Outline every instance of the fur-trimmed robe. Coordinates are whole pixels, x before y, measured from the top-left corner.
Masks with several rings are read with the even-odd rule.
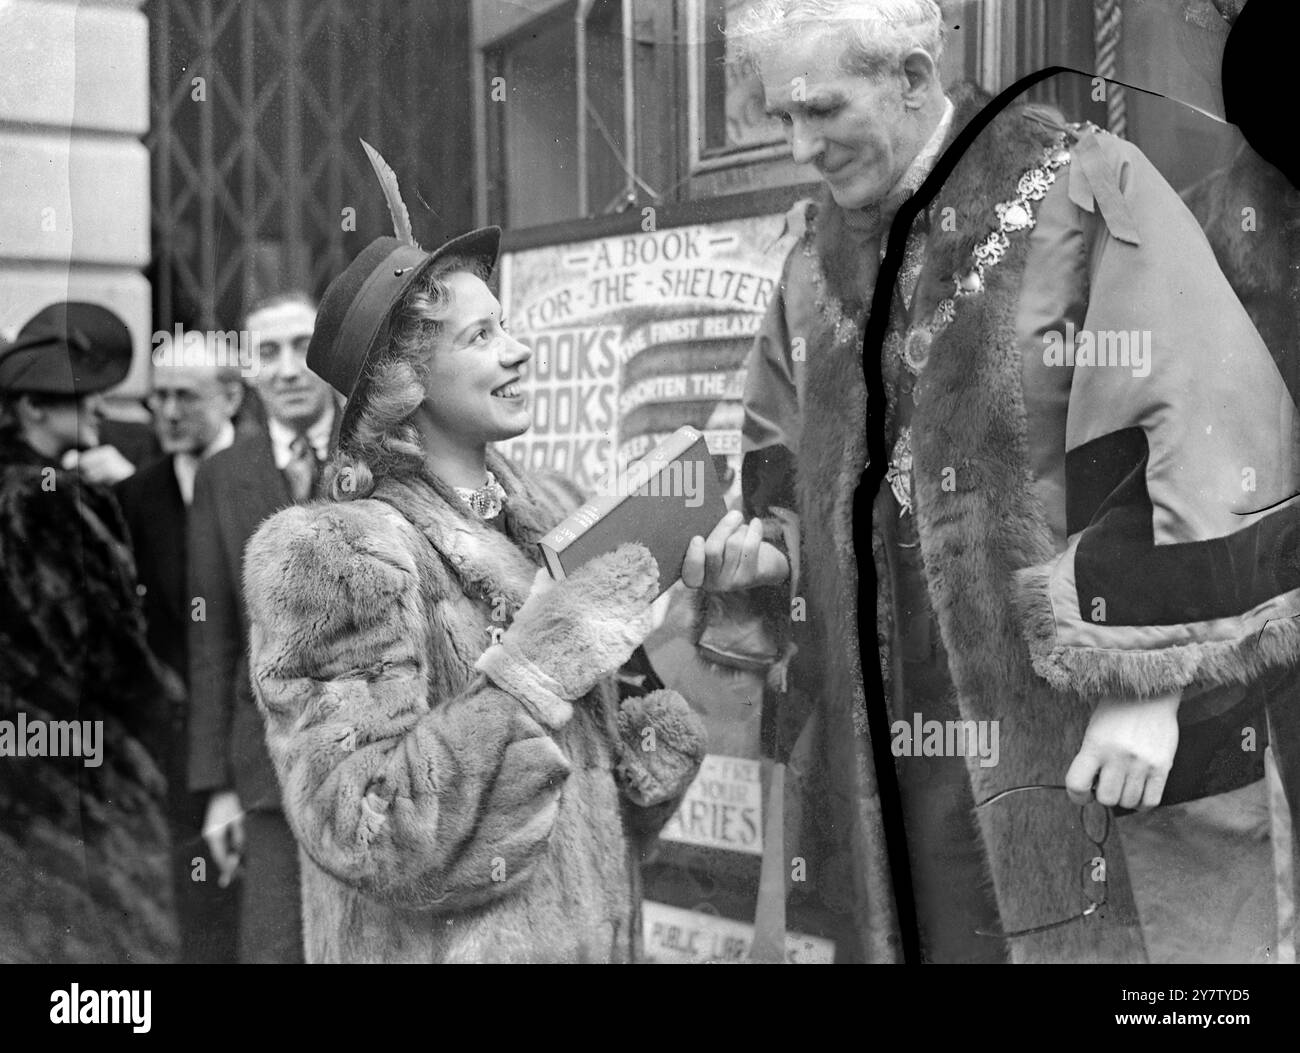
[[[1001,761],[988,769],[967,757],[976,802],[1015,785],[1062,783],[1097,699],[1183,691],[1180,722],[1215,713],[1260,712],[1247,697],[1300,655],[1300,587],[1295,556],[1297,475],[1288,447],[1295,411],[1265,348],[1217,268],[1199,229],[1176,195],[1135,147],[1106,135],[1081,130],[1065,138],[1071,157],[1036,210],[1045,222],[1010,235],[1006,256],[986,271],[981,292],[957,299],[954,319],[932,341],[912,418],[915,513],[926,580],[963,718],[1000,723]],[[852,860],[862,953],[871,960],[895,960],[899,950],[866,708],[870,704],[858,652],[858,575],[854,538],[854,489],[867,466],[867,391],[862,362],[866,310],[897,303],[838,208],[826,199],[792,258],[819,292],[811,320],[795,476],[809,617],[804,646],[813,645],[835,793],[828,801]],[[1020,178],[1065,129],[1043,108],[1011,105],[973,141],[937,194],[927,182],[912,204],[928,206],[931,223],[910,316],[888,319],[899,334],[928,319],[956,273],[970,270],[972,247],[999,224],[993,205],[1013,199]],[[1080,873],[1095,855],[1063,793],[1014,794],[977,810],[1004,930],[1017,930],[1077,915],[1085,902]],[[1117,838],[1106,844],[1107,906],[1086,919],[1010,941],[1016,961],[1140,961],[1145,954]],[[1047,367],[1045,337],[1068,321],[1082,331],[1150,331],[1153,357],[1147,378],[1119,368]],[[887,610],[890,584],[881,516],[898,516],[885,485],[876,504],[875,545],[858,547],[859,560],[873,552]],[[957,92],[954,135],[980,110],[980,97]],[[895,647],[906,627],[881,624],[882,646]],[[1221,739],[1241,743],[1235,725]]]
[[[670,815],[697,770],[704,751],[703,723],[674,691],[619,700],[612,676],[645,634],[657,576],[650,554],[630,545],[589,565],[534,602],[524,603],[541,560],[533,542],[573,505],[560,488],[525,477],[493,452],[488,464],[507,492],[505,534],[475,517],[453,492],[433,478],[380,482],[371,499],[288,508],[263,524],[248,547],[244,580],[251,619],[251,674],[288,816],[301,848],[306,958],[312,962],[630,961],[640,955],[639,851]]]

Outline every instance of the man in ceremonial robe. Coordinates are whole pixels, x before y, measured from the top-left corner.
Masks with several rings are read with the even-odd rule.
[[[797,218],[803,228],[752,354],[748,376],[744,489],[752,512],[799,523],[794,591],[807,599],[807,622],[793,622],[789,689],[810,699],[822,726],[819,759],[828,818],[821,873],[854,906],[853,957],[899,960],[913,906],[924,961],[1146,961],[1149,952],[1130,871],[1152,871],[1138,855],[1162,851],[1152,816],[1110,813],[1162,805],[1165,841],[1192,835],[1196,803],[1258,789],[1270,729],[1292,812],[1297,807],[1295,700],[1284,689],[1300,654],[1296,408],[1271,358],[1179,197],[1135,146],[1041,106],[1014,102],[994,115],[977,89],[942,90],[936,72],[944,25],[930,0],[845,3],[774,0],[734,30],[762,77],[769,110],[783,121],[794,160],[817,167],[825,192]],[[900,733],[917,717],[998,731],[999,763],[982,764],[980,755],[926,756]],[[896,767],[906,844],[887,844],[874,736],[886,733]],[[877,581],[879,679],[858,642],[873,635],[858,587]],[[768,609],[789,607],[790,592],[775,589]],[[868,458],[869,427],[885,440]],[[1190,894],[1175,924],[1196,911]]]

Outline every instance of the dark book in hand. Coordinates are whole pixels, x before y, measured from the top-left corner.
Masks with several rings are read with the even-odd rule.
[[[660,594],[679,579],[690,539],[697,535],[707,537],[727,512],[722,488],[703,434],[692,427],[681,427],[642,459],[633,463],[604,486],[608,492],[596,497],[570,515],[541,539],[540,546],[552,578],[561,580],[591,559],[629,541],[644,545],[656,559],[660,575]]]

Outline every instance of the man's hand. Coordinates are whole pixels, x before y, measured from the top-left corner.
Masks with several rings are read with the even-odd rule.
[[[732,510],[725,515],[714,528],[707,539],[697,535],[689,544],[682,571],[682,581],[687,587],[697,589],[702,587],[712,592],[730,592],[786,581],[790,572],[786,557],[774,546],[762,540],[762,520],[755,518],[746,527],[742,512]]]
[[[110,487],[133,475],[136,469],[116,448],[110,445],[105,445],[82,451],[70,450],[64,457],[62,466],[66,469],[76,469],[89,482]]]
[[[222,888],[228,887],[238,867],[245,843],[242,807],[235,791],[219,791],[210,796],[203,828],[203,837],[213,858],[219,867],[218,885]]]
[[[1082,746],[1069,768],[1065,781],[1070,799],[1081,806],[1092,799],[1092,786],[1096,780],[1096,801],[1107,806],[1119,805],[1125,808],[1153,808],[1160,802],[1179,740],[1177,713],[1180,696],[1176,693],[1146,699],[1125,701],[1106,699],[1099,704],[1091,717]]]

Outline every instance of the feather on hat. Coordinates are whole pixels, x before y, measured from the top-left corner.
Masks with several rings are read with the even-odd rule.
[[[307,366],[333,386],[347,400],[340,427],[340,445],[347,445],[372,369],[380,351],[387,344],[394,312],[417,280],[435,263],[452,255],[473,258],[491,272],[498,257],[501,229],[495,226],[480,228],[451,239],[433,252],[425,252],[415,241],[409,213],[401,197],[396,174],[370,144],[360,141],[378,177],[394,226],[394,236],[374,239],[330,284],[322,297],[307,357]]]

